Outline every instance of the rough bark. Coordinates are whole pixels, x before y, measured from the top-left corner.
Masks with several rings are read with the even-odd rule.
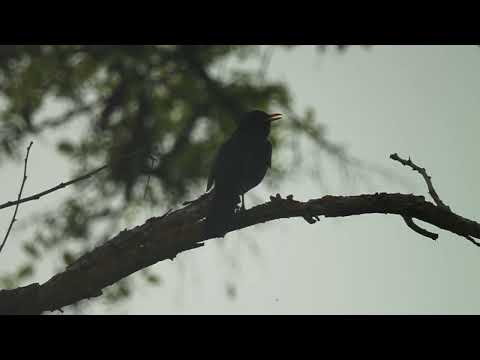
[[[0,291],[0,314],[40,314],[46,311],[54,311],[83,300],[100,296],[104,288],[142,269],[161,261],[169,259],[173,260],[179,253],[199,247],[208,239],[203,233],[203,219],[207,211],[211,195],[207,195],[174,212],[170,212],[161,217],[151,218],[142,225],[129,230],[124,230],[110,240],[81,257],[63,271],[41,285],[35,284],[17,289]],[[417,219],[466,238],[476,244],[473,238],[480,239],[480,224],[465,218],[425,200],[421,195],[376,193],[367,195],[349,196],[328,196],[303,202],[294,200],[291,196],[286,199],[272,196],[271,201],[236,215],[229,232],[259,224],[286,218],[302,217],[310,223],[316,222],[320,216],[329,217],[342,217],[366,214],[394,214],[406,219]]]

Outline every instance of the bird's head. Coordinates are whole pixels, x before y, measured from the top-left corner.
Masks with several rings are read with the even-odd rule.
[[[272,122],[282,119],[282,115],[278,113],[269,114],[265,112],[258,110],[254,110],[246,113],[243,118],[240,122],[239,127],[241,130],[250,132],[253,136],[253,134],[266,137],[269,135],[271,127]]]

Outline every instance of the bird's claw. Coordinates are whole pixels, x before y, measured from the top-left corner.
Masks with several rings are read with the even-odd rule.
[[[234,211],[236,214],[246,211],[246,210],[245,206],[238,205],[235,207],[235,211]]]

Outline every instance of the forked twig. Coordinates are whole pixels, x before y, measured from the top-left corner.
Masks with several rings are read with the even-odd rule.
[[[401,158],[396,153],[391,155],[390,154],[390,158],[401,163],[402,165],[410,167],[412,170],[416,171],[421,174],[425,181],[427,185],[429,193],[436,204],[438,206],[446,210],[451,211],[450,207],[443,203],[434,188],[432,183],[431,178],[426,171],[425,168],[422,168],[413,163],[411,159],[405,160]]]

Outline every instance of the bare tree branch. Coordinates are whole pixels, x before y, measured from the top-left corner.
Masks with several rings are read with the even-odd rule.
[[[91,177],[109,167],[109,165],[105,165],[98,168],[86,174],[64,183],[64,181],[56,186],[44,191],[28,197],[14,201],[10,201],[0,205],[0,209],[2,209],[17,205],[26,202],[40,199],[42,197],[49,194],[78,182],[85,180]]]
[[[79,258],[67,267],[65,271],[57,274],[43,284],[34,284],[21,288],[0,291],[0,314],[39,314],[46,311],[54,311],[86,299],[101,296],[103,289],[138,271],[164,260],[172,260],[182,252],[203,246],[205,241],[209,239],[204,230],[204,221],[214,192],[210,192],[193,201],[184,203],[185,207],[175,211],[169,210],[164,216],[149,219],[142,225],[130,230],[126,230]],[[454,213],[440,201],[425,170],[419,168],[410,161],[401,160],[395,153],[391,158],[411,167],[422,174],[437,205],[427,201],[423,196],[381,193],[352,196],[328,196],[303,202],[294,200],[291,194],[285,200],[278,194],[269,198],[270,202],[236,214],[226,233],[279,219],[302,217],[310,224],[318,223],[320,216],[328,217],[342,217],[366,214],[392,214],[401,216],[409,228],[422,235],[436,240],[438,235],[428,231],[415,224],[414,218],[465,238],[478,247],[480,243],[474,239],[480,239],[480,224]]]
[[[22,203],[40,199],[42,197],[51,193],[87,179],[92,177],[98,173],[106,169],[114,164],[116,162],[113,162],[102,166],[88,173],[66,182],[63,182],[49,189],[31,196],[21,199],[14,201],[10,201],[0,205],[0,210],[6,208],[17,205]],[[139,153],[144,150],[140,150],[121,157],[116,160],[118,161],[123,160],[134,156],[139,154]]]
[[[5,245],[12,228],[15,221],[17,220],[16,217],[18,210],[20,202],[18,201],[22,198],[21,197],[25,183],[27,179],[27,166],[30,150],[34,142],[30,142],[29,146],[27,148],[26,156],[24,162],[24,172],[22,181],[20,189],[18,196],[18,200],[15,209],[13,216],[3,241],[1,245],[0,246],[0,253],[1,253]]]
[[[82,300],[100,296],[103,289],[140,270],[161,261],[169,259],[173,260],[179,253],[201,247],[208,238],[204,233],[204,218],[208,211],[210,196],[203,196],[202,200],[192,202],[187,206],[158,218],[151,218],[142,225],[130,230],[123,231],[105,243],[79,258],[62,272],[56,275],[42,285],[35,284],[22,288],[0,291],[0,314],[39,314],[45,311],[54,311]],[[480,224],[465,218],[425,200],[423,196],[400,194],[377,193],[368,195],[348,196],[328,196],[303,202],[297,201],[290,197],[284,200],[280,196],[274,197],[271,201],[236,215],[228,232],[279,219],[294,218],[342,217],[366,214],[394,214],[407,218],[415,218],[464,237],[480,239]]]
[[[405,160],[401,158],[396,153],[391,155],[390,154],[390,158],[401,163],[402,165],[410,167],[411,169],[420,173],[424,179],[427,185],[429,193],[434,201],[438,206],[450,211],[451,211],[449,207],[443,203],[434,188],[432,183],[431,178],[426,172],[425,168],[421,168],[413,163],[411,159]]]

